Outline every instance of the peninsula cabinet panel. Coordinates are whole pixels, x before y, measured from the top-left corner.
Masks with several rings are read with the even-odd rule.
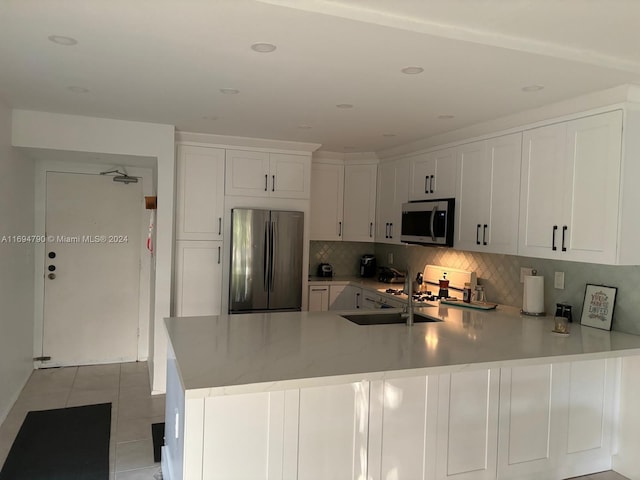
[[[501,369],[499,440],[498,447],[498,479],[507,479],[535,480],[543,478],[554,478],[554,472],[558,467],[562,458],[561,452],[565,444],[562,440],[562,426],[566,421],[566,406],[565,401],[568,378],[569,364],[549,364]]]
[[[482,370],[440,375],[438,408],[436,478],[440,480],[454,479],[467,480],[495,480],[497,473],[497,450],[499,383],[499,369]]]
[[[359,382],[351,384],[300,389],[299,407],[298,480],[320,480],[331,479],[358,480],[366,477],[366,469],[368,426],[369,382]]]
[[[262,480],[281,479],[283,470],[283,440],[285,391],[265,393],[210,397],[205,400],[204,433],[202,478],[209,480],[236,480],[251,479]]]
[[[222,229],[224,194],[224,181],[225,153],[224,149],[185,145],[179,145],[178,150],[176,220],[176,236],[178,240],[222,240]]]
[[[436,461],[436,427],[438,392],[438,375],[371,382],[371,394],[369,426],[368,479],[430,480],[434,478]]]

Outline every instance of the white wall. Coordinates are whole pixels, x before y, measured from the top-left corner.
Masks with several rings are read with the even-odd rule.
[[[87,152],[153,157],[157,159],[157,182],[156,189],[158,200],[156,224],[156,243],[155,270],[151,277],[156,279],[151,291],[153,320],[150,324],[149,360],[152,378],[152,386],[154,393],[164,392],[166,380],[166,335],[162,320],[170,315],[173,244],[173,225],[175,166],[174,126],[88,117],[22,110],[13,110],[12,142],[13,146],[77,152]]]
[[[33,243],[18,244],[2,242],[2,236],[34,234],[34,168],[33,161],[23,156],[15,149],[11,148],[11,110],[0,101],[0,423],[3,421],[27,380],[33,368],[32,354],[34,295],[34,266]]]

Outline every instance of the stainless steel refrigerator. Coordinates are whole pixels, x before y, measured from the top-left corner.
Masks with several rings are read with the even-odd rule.
[[[231,212],[231,256],[229,306],[229,313],[243,313],[263,311],[300,311],[302,292],[302,268],[304,217],[304,212],[234,208]]]

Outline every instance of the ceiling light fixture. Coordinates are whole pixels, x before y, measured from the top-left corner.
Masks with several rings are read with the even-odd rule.
[[[48,40],[54,43],[64,46],[72,46],[78,44],[77,40],[71,37],[55,35],[50,35],[49,37],[48,35]]]
[[[273,44],[269,43],[256,43],[252,45],[251,44],[251,49],[259,53],[270,53],[276,50],[277,47]]]
[[[419,74],[423,72],[424,72],[424,68],[417,66],[410,66],[401,69],[401,72],[405,74],[412,75]]]
[[[79,86],[68,86],[67,89],[68,90],[73,93],[82,94],[84,94],[89,93],[89,89]]]
[[[543,85],[529,85],[522,87],[521,91],[522,90],[524,92],[534,92],[542,90],[545,88]]]
[[[350,109],[354,107],[354,105],[350,104],[337,104],[336,107],[340,109]]]
[[[440,120],[446,120],[455,118],[455,116],[454,115],[446,114],[441,114],[443,115],[438,115],[437,119],[438,118]]]
[[[237,89],[229,88],[222,88],[221,87],[220,92],[227,95],[233,95],[238,94],[241,92]]]

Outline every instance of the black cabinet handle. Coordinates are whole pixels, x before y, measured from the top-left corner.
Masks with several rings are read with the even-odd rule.
[[[360,307],[359,301],[360,299],[360,293],[356,293],[356,309],[359,309]]]
[[[393,239],[393,223],[390,223],[389,226],[390,226],[389,233],[389,238]]]
[[[341,236],[342,236],[342,223],[340,220],[339,225],[339,230],[338,235]]]
[[[429,175],[425,176],[425,184],[424,192],[425,194],[429,193],[428,183],[427,183],[429,179]]]
[[[389,238],[389,223],[385,223],[385,238]]]
[[[480,232],[481,224],[477,224],[476,240],[476,244],[479,245],[481,244],[479,237]]]
[[[221,227],[222,221],[221,217],[219,217],[219,235],[221,235]]]
[[[370,226],[369,233],[370,238],[373,237],[373,224],[374,223],[370,222]]]
[[[264,191],[268,191],[268,176],[269,175],[265,174],[265,186]]]
[[[558,228],[557,224],[553,226],[552,241],[552,250],[556,252],[557,248],[555,244],[555,235]]]
[[[272,175],[272,192],[276,191],[275,190],[275,175]]]
[[[565,235],[568,229],[568,228],[566,225],[562,227],[562,252],[567,251],[567,249],[565,245]]]
[[[216,263],[220,264],[221,262],[221,248],[219,245],[218,250],[218,262]]]
[[[488,227],[488,225],[486,224],[484,224],[483,229],[483,245],[487,246],[486,237],[486,231]]]
[[[434,186],[435,176],[433,175],[431,175],[430,186],[430,193],[434,193]]]

